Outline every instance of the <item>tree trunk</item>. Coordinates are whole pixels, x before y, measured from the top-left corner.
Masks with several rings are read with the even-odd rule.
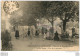
[[[35,26],[35,29],[37,29],[37,24],[33,25]]]
[[[66,20],[63,20],[63,30],[65,33],[66,29]]]
[[[53,26],[54,22],[53,20],[51,24],[52,24],[52,38],[54,35],[54,26],[53,28],[54,24]]]
[[[15,31],[15,26],[13,26],[13,30]]]

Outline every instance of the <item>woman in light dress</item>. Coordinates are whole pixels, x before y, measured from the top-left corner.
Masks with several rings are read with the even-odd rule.
[[[50,35],[49,30],[48,28],[46,33],[44,33],[44,38],[49,38],[49,33]]]

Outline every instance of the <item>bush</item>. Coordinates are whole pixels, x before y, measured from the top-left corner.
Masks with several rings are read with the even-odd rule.
[[[65,32],[61,34],[61,39],[64,40],[69,40],[69,36],[70,38],[69,33]]]
[[[9,32],[8,31],[8,30],[3,31],[5,32],[1,32],[1,36],[2,44],[2,50],[10,50],[12,47],[12,45],[10,41],[11,41],[11,37]]]

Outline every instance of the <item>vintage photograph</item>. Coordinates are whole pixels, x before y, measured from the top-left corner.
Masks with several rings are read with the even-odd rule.
[[[2,44],[1,49],[3,51],[78,51],[79,49],[79,1],[2,1],[1,4],[1,46]]]

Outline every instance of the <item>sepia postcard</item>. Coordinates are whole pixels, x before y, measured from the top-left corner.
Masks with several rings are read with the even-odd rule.
[[[4,51],[78,51],[79,49],[79,1],[2,1],[1,4],[1,50]]]

